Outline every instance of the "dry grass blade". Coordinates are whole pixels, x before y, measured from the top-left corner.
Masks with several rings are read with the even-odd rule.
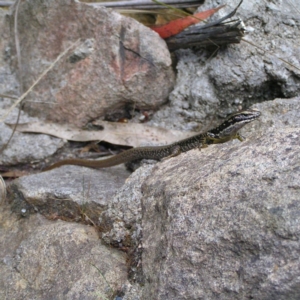
[[[178,9],[172,5],[166,4],[166,1],[162,2],[157,0],[151,0],[161,6],[166,8],[173,9],[175,11],[179,11],[177,12],[182,13],[186,15],[187,16],[192,16],[191,14],[180,9]],[[200,19],[200,21],[204,21],[202,20]]]
[[[171,13],[168,12],[168,13],[161,11],[142,10],[134,9],[117,9],[116,11],[121,14],[139,14],[146,14],[161,15],[165,15],[174,17],[179,18],[183,17],[182,16],[182,15]]]
[[[292,1],[287,1],[288,4],[296,11],[297,11],[298,14],[300,14],[300,10],[298,9],[296,5],[294,5]]]
[[[161,4],[155,4],[155,1],[147,0],[132,0],[130,1],[114,1],[92,2],[86,2],[85,4],[95,7],[104,6],[109,8],[120,9],[158,9],[162,8]],[[176,8],[197,7],[205,1],[193,0],[164,0],[164,4],[165,3],[173,7],[172,8],[172,9],[176,7]]]
[[[18,65],[19,73],[20,93],[21,95],[23,92],[23,83],[22,79],[23,75],[23,69],[21,61],[21,53],[19,40],[18,29],[18,15],[19,7],[21,0],[18,0],[15,5],[16,5],[14,16],[14,28],[15,44],[17,56]],[[13,137],[16,130],[16,127],[19,122],[20,117],[21,113],[21,109],[22,107],[20,105],[19,109],[16,124],[7,142],[1,147],[0,152],[1,153],[6,149]]]
[[[250,41],[243,38],[242,37],[242,41],[243,41],[251,45],[264,52],[265,52],[270,55],[275,57],[291,67],[295,67],[294,68],[300,71],[300,68],[292,64],[286,60],[267,50],[266,50],[263,48]]]
[[[21,59],[21,52],[19,40],[18,27],[18,15],[19,7],[21,0],[19,0],[16,2],[16,6],[14,16],[14,32],[15,44],[17,56],[18,65],[20,88],[20,92],[22,95],[23,91],[23,86],[22,82],[23,70]]]
[[[0,94],[0,97],[4,98],[13,99],[18,99],[18,96],[4,94]]]
[[[23,80],[22,82],[23,74],[23,69],[21,59],[21,52],[19,40],[18,27],[18,15],[19,7],[21,0],[19,0],[15,3],[14,22],[14,30],[15,44],[17,56],[18,66],[19,75],[20,89],[20,93],[24,95],[22,95],[16,102],[8,111],[8,112],[0,122],[4,120],[14,107],[20,103],[21,103],[28,94],[44,75],[48,74],[47,73],[55,63],[56,61],[49,67],[35,83],[31,86],[27,92],[23,94],[23,89]],[[0,153],[1,153],[6,149],[13,137],[15,133],[17,125],[18,125],[20,118],[22,106],[20,105],[19,109],[16,123],[8,140],[0,149]]]
[[[78,40],[67,48],[64,52],[60,54],[54,62],[44,71],[32,85],[21,97],[19,97],[17,101],[10,107],[4,116],[0,120],[0,122],[3,122],[11,112],[18,104],[22,102],[22,101],[33,89],[41,80],[56,64],[68,51],[74,47],[79,45],[80,38]]]
[[[6,197],[6,186],[5,182],[2,177],[1,175],[0,178],[0,204],[1,204],[5,201]]]

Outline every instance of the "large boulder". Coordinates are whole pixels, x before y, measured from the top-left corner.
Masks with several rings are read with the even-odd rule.
[[[72,123],[80,127],[97,118],[113,118],[128,116],[133,109],[156,109],[166,101],[174,83],[174,75],[171,64],[170,54],[165,43],[155,32],[132,19],[105,8],[94,8],[81,2],[57,0],[53,1],[45,0],[40,2],[32,1],[21,2],[18,17],[18,25],[23,71],[23,81],[24,89],[28,89],[34,82],[54,61],[68,46],[80,39],[80,43],[74,47],[64,56],[35,88],[28,99],[25,109],[33,115],[45,118],[52,121]],[[13,33],[11,42],[14,46]],[[17,66],[15,58],[13,65]]]

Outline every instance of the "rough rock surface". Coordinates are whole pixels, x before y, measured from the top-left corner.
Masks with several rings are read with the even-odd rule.
[[[128,173],[120,167],[96,171],[78,167],[64,167],[47,173],[28,176],[14,181],[9,186],[9,204],[0,208],[0,298],[19,299],[25,298],[46,299],[152,299],[300,299],[299,243],[300,154],[300,97],[292,99],[279,99],[255,105],[263,113],[260,119],[248,125],[241,133],[248,139],[242,143],[236,141],[189,152],[156,164],[142,167],[125,180]],[[299,71],[294,69],[246,44],[221,49],[216,57],[207,62],[207,52],[177,51],[179,57],[177,86],[171,96],[171,106],[159,112],[152,122],[178,128],[195,129],[203,119],[214,114],[222,115],[250,103],[278,97],[291,97],[299,92]],[[290,10],[290,2],[269,1],[261,2],[247,1],[241,7],[239,12],[250,32],[249,36],[293,63],[298,64],[299,19]],[[66,81],[74,90],[80,74],[97,59],[90,35],[86,37],[84,47],[80,47],[62,61],[39,87],[33,99],[49,99],[49,82],[53,83],[52,95],[65,95]],[[35,43],[50,47],[50,52],[38,47],[32,52],[31,61],[26,67],[34,80],[64,48],[84,32],[75,33],[82,20],[67,19],[66,23],[56,21],[56,31],[65,34],[69,29],[70,38],[61,37],[58,42],[37,34]],[[96,17],[85,6],[71,1],[47,15],[48,7],[32,16],[35,21],[33,32],[46,32],[45,20],[55,20],[71,7],[77,11],[77,16],[85,13],[92,22]],[[121,33],[121,27],[131,32],[127,19],[101,8],[100,13],[105,20],[122,20],[122,25],[107,25],[107,31]],[[123,62],[121,52],[129,46],[125,36],[122,43],[115,35],[117,42],[102,55],[116,54],[116,61]],[[10,51],[0,39],[1,58],[9,59]],[[5,92],[14,92],[18,88],[12,73],[12,78]],[[21,43],[27,51],[32,46],[23,31]],[[103,69],[94,69],[84,78],[106,71],[112,66],[104,65]],[[71,114],[82,111],[83,99],[77,107],[67,107]],[[30,12],[32,1],[22,2],[21,11]],[[80,85],[78,91],[88,96],[97,94]],[[57,70],[66,70],[63,79],[53,76]],[[168,73],[169,67],[158,58],[157,64]],[[99,106],[95,105],[86,120],[93,117]],[[105,43],[114,38],[113,34],[101,38]],[[122,93],[132,93],[123,82]],[[53,8],[60,2],[42,2]],[[102,242],[117,247],[120,251],[104,246]],[[40,57],[38,51],[46,57],[37,61],[33,57]],[[105,26],[97,16],[98,27]],[[107,81],[102,81],[99,88],[106,87]],[[134,61],[138,58],[132,53],[129,59]],[[86,224],[95,224],[98,232]],[[85,119],[79,114],[82,124]],[[77,224],[65,220],[81,222]]]
[[[80,38],[82,43],[62,58],[54,68],[31,93],[30,99],[41,103],[28,102],[25,107],[28,112],[52,121],[73,123],[79,126],[85,125],[90,121],[100,117],[124,116],[130,109],[155,109],[165,102],[174,83],[174,76],[171,64],[170,54],[165,43],[156,33],[134,20],[123,16],[111,10],[104,8],[94,8],[80,2],[59,0],[51,1],[45,0],[40,2],[32,1],[21,2],[19,13],[19,32],[24,73],[23,80],[25,90],[30,87],[42,72],[69,46]],[[11,44],[15,45],[12,37]]]
[[[5,206],[0,206],[0,221],[0,299],[86,299],[90,300],[115,298],[125,282],[127,277],[127,270],[124,253],[107,247],[102,244],[95,229],[91,227],[59,220],[55,221],[50,221],[38,214],[32,215],[28,218],[19,218]]]
[[[157,112],[151,124],[168,128],[195,130],[209,127],[216,116],[222,117],[252,104],[277,98],[291,98],[297,96],[300,90],[300,66],[299,62],[300,52],[300,26],[299,13],[293,6],[299,7],[299,1],[244,1],[235,15],[243,20],[248,31],[245,38],[262,49],[256,47],[245,42],[219,49],[213,58],[212,53],[202,50],[180,50],[175,53],[178,59],[176,85],[170,96],[170,104]],[[236,7],[240,0],[227,2],[225,8],[220,10],[215,17],[224,16]],[[221,1],[207,1],[199,9],[204,10],[221,4]],[[278,59],[279,57],[296,66],[296,68]]]
[[[124,242],[127,236],[131,236],[133,242],[132,245],[137,245],[141,236],[141,223],[142,219],[141,208],[141,199],[142,195],[141,190],[141,186],[147,177],[151,175],[151,171],[154,165],[144,165],[143,167],[138,169],[131,175],[123,186],[119,189],[117,194],[109,202],[106,210],[102,212],[100,218],[104,220],[109,220],[113,225],[112,229],[101,235],[102,237],[107,243],[115,244]]]
[[[141,220],[140,209],[140,200],[144,196],[140,186],[145,182],[146,182],[148,177],[152,177],[152,169],[162,164],[158,163],[157,165],[145,165],[133,173],[108,205],[108,209],[101,214],[106,218],[110,218],[113,223],[117,220],[122,219],[125,224],[139,224]],[[262,111],[262,115],[259,120],[249,125],[241,131],[246,138],[245,144],[246,143],[256,139],[256,131],[260,134],[266,132],[270,129],[275,130],[278,128],[293,127],[300,127],[297,110],[300,110],[300,102],[298,97],[287,101],[283,99],[276,99],[278,100],[254,105],[258,110]],[[123,240],[126,235],[124,232],[112,230],[105,234],[106,238],[109,238],[110,243],[117,241]],[[236,141],[232,141],[238,148],[244,145]],[[229,145],[227,144],[217,146],[226,149]],[[163,161],[161,168],[162,171],[165,165]],[[202,149],[201,155],[206,151],[206,149]],[[190,155],[189,152],[181,155]],[[175,158],[180,160],[181,156],[180,156]],[[130,234],[128,230],[126,234]]]
[[[9,35],[9,27],[7,23],[5,18],[8,13],[0,9],[0,25],[1,29],[0,36],[0,94],[16,95],[18,94],[19,84],[17,80],[14,72],[12,72],[7,62],[11,54],[11,49],[8,45]],[[0,97],[0,102],[5,100]],[[9,103],[10,101],[6,101]]]
[[[9,197],[14,202],[13,211],[18,214],[27,215],[31,212],[40,212],[49,219],[56,218],[67,220],[104,226],[104,224],[99,224],[99,216],[103,210],[105,210],[115,192],[124,184],[125,180],[130,174],[123,166],[118,166],[100,171],[74,166],[65,166],[54,170],[38,174],[31,175],[17,179],[8,188]]]
[[[21,163],[33,163],[48,157],[54,154],[64,143],[60,139],[45,135],[41,134],[34,135],[30,134],[25,134],[15,133],[13,138],[10,143],[8,148],[1,154],[0,161],[0,165],[15,165]],[[0,146],[7,142],[11,134],[12,130],[2,123],[0,126],[1,135],[0,140]]]
[[[33,163],[39,161],[48,157],[52,155],[60,148],[65,144],[61,139],[41,134],[30,134],[15,132],[13,137],[10,142],[8,147],[1,153],[0,158],[0,165],[6,165],[4,166],[15,165],[25,163]],[[0,148],[7,143],[10,137],[13,129],[4,123],[0,123]],[[15,124],[17,119],[18,111],[16,108],[8,117],[5,121],[9,124]],[[30,118],[26,113],[22,112],[20,117],[19,124],[25,123],[34,120],[34,118]],[[7,101],[2,102],[4,103],[0,103],[0,118],[4,115],[5,110],[4,107],[7,107]]]
[[[142,215],[143,245],[144,249],[142,257],[145,282],[142,299],[240,299],[300,299],[299,243],[300,231],[300,147],[299,98],[291,100],[279,100],[258,105],[263,114],[260,121],[247,127],[247,141],[241,144],[234,142],[224,145],[216,145],[201,151],[193,150],[156,167],[142,186]],[[268,118],[271,113],[273,118]]]
[[[299,217],[300,147],[299,98],[289,99],[279,99],[255,105],[263,113],[260,119],[248,125],[241,133],[248,139],[242,143],[235,141],[229,143],[211,146],[201,151],[195,150],[153,165],[142,167],[132,174],[116,195],[102,200],[102,205],[95,208],[93,201],[100,199],[103,191],[99,184],[109,174],[107,170],[86,170],[88,178],[97,177],[88,187],[92,202],[87,200],[84,212],[94,209],[95,215],[91,218],[83,219],[82,210],[73,211],[72,219],[86,224],[92,219],[102,233],[101,238],[105,243],[113,245],[124,250],[129,249],[130,278],[145,284],[143,288],[136,283],[126,284],[121,289],[130,300],[134,294],[136,299],[239,299],[250,298],[256,299],[298,299],[300,294],[299,287]],[[68,219],[68,214],[45,214],[48,202],[49,211],[64,212],[64,208],[59,197],[59,191],[65,191],[61,198],[68,196],[70,205],[75,207],[82,194],[78,181],[72,181],[77,175],[79,179],[83,176],[76,173],[79,167],[65,167],[45,174],[32,176],[15,181],[10,187],[13,210],[19,212],[25,209],[32,212],[32,207],[20,205],[25,203],[33,205],[35,209],[50,217]],[[54,187],[45,193],[45,181],[50,182],[50,175],[55,176],[57,184],[63,174],[68,173],[63,188]],[[40,203],[47,198],[42,210]],[[38,195],[39,200],[36,206],[34,200]],[[38,192],[30,191],[34,185]],[[90,180],[85,179],[85,185]]]
[[[13,165],[23,163],[35,162],[48,157],[57,151],[63,144],[62,140],[52,137],[40,134],[35,135],[29,134],[23,134],[15,132],[14,136],[6,150],[0,154],[0,165]],[[9,64],[9,58],[11,55],[12,49],[8,46],[9,34],[9,27],[5,18],[9,13],[0,9],[0,25],[1,29],[0,36],[0,94],[15,96],[19,95],[19,84],[16,77],[16,73],[11,70]],[[1,122],[0,123],[0,149],[8,141],[13,130],[8,126]],[[0,118],[2,118],[6,112],[6,110],[17,100],[0,97]],[[11,124],[16,122],[18,112],[16,108],[8,117],[5,121]],[[31,120],[24,112],[22,112],[20,121],[25,123]]]

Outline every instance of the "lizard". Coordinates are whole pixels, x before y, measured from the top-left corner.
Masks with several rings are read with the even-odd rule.
[[[258,111],[249,109],[238,112],[232,115],[228,118],[219,126],[204,133],[200,133],[167,145],[160,146],[138,147],[127,150],[118,154],[102,160],[69,159],[62,160],[55,163],[44,169],[45,172],[64,165],[76,165],[94,168],[105,168],[136,160],[147,159],[160,160],[162,159],[176,156],[183,152],[186,152],[192,149],[198,148],[200,149],[212,144],[224,143],[231,140],[236,139],[243,141],[244,139],[238,132],[243,126],[257,119],[262,114]]]

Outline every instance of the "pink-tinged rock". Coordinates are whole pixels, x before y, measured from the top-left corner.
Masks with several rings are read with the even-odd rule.
[[[127,108],[144,109],[155,109],[165,102],[174,84],[174,75],[171,64],[170,54],[164,41],[154,32],[133,19],[125,17],[109,9],[91,7],[86,4],[73,1],[56,0],[54,1],[46,0],[38,2],[32,0],[21,3],[19,11],[19,32],[24,73],[23,78],[24,90],[28,89],[43,71],[70,45],[80,38],[82,43],[61,59],[29,96],[25,109],[33,115],[39,116],[49,120],[63,123],[68,122],[81,127],[90,121],[95,119],[113,115],[124,116]]]

